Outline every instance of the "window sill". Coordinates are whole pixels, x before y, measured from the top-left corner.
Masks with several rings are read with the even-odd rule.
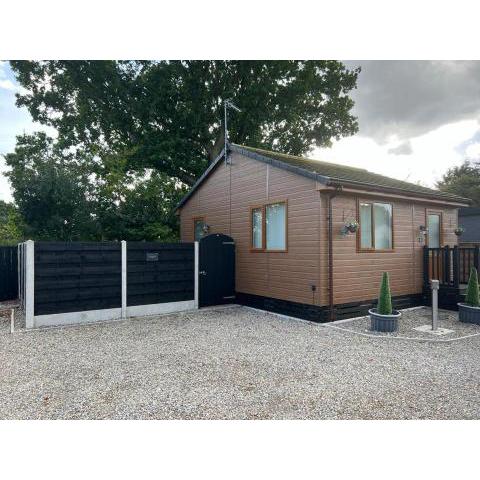
[[[288,253],[288,249],[280,250],[276,250],[258,249],[250,248],[250,252],[253,253]]]
[[[395,251],[395,249],[357,249],[357,253],[394,253]]]

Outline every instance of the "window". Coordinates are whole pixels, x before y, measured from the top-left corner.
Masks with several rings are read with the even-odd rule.
[[[391,250],[393,247],[392,222],[392,205],[383,203],[369,203],[361,202],[359,206],[360,228],[360,248],[370,250]]]
[[[431,248],[439,248],[441,243],[441,215],[434,213],[429,213],[427,218],[428,240],[428,246]]]
[[[252,249],[263,249],[263,207],[258,208],[253,208],[251,211],[252,219],[251,217],[252,225]]]
[[[286,202],[275,202],[277,203],[268,204],[264,206],[254,207],[251,208],[251,246],[252,250],[267,251],[286,251],[287,247],[287,207]]]
[[[205,220],[202,216],[202,218],[194,218],[194,241],[199,241],[201,238],[205,236]]]
[[[285,203],[277,203],[266,206],[266,250],[286,250],[286,212]]]

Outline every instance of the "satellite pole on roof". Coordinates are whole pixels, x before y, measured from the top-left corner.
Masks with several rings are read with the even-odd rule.
[[[226,99],[224,102],[224,151],[225,165],[229,164],[228,163],[228,147],[227,149],[228,142],[228,138],[227,117],[227,108],[231,108],[238,112],[242,112],[241,111],[236,105],[232,103],[230,99]]]

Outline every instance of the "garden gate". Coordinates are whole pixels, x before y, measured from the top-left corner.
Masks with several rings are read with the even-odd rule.
[[[201,307],[226,304],[231,303],[235,300],[235,245],[234,241],[231,237],[221,234],[211,234],[201,239],[199,245],[200,252],[199,259],[199,306]]]

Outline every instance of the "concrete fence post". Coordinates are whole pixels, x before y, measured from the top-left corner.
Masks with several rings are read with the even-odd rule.
[[[435,331],[438,329],[438,299],[439,281],[437,280],[432,280],[431,282],[432,296],[432,330]]]
[[[124,320],[127,316],[127,242],[123,240],[121,242],[121,266],[122,264],[121,273],[121,282],[122,286],[121,293],[122,298],[121,301],[121,316]]]
[[[198,309],[199,307],[199,242],[195,240],[194,245],[194,308]]]
[[[26,328],[34,328],[34,302],[35,294],[34,289],[35,285],[34,276],[34,241],[30,240],[25,242],[25,316],[25,322]]]

